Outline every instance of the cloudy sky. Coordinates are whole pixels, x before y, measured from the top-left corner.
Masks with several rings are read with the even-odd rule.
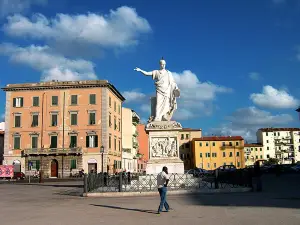
[[[253,0],[249,1],[231,0],[223,0],[197,1],[193,0],[151,1],[129,0],[125,1],[67,0],[54,1],[46,0],[0,0],[0,64],[1,68],[0,83],[2,87],[9,83],[38,82],[44,80],[66,80],[105,79],[113,83],[126,98],[125,106],[135,109],[145,121],[149,117],[150,107],[149,99],[154,93],[154,85],[152,79],[132,70],[136,67],[149,71],[159,68],[158,61],[163,56],[167,62],[167,67],[172,73],[182,93],[177,111],[174,118],[182,123],[184,127],[202,128],[205,135],[242,135],[245,139],[254,141],[256,129],[263,127],[299,127],[300,123],[295,110],[300,103],[300,33],[299,29],[300,17],[300,0]],[[4,103],[6,94],[0,92],[0,101]],[[4,104],[1,105],[0,116],[4,113]]]

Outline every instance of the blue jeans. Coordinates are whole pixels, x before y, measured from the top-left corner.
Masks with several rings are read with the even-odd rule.
[[[159,207],[158,212],[161,212],[163,208],[164,206],[167,212],[169,209],[169,204],[168,204],[166,199],[167,189],[166,187],[161,187],[163,188],[158,188],[158,189],[160,196],[160,203]]]

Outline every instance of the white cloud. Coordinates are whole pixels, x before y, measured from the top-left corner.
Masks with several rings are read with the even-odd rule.
[[[244,139],[251,141],[256,141],[256,132],[259,128],[268,127],[284,126],[293,121],[293,117],[288,114],[282,114],[272,115],[270,112],[258,109],[255,107],[250,107],[246,108],[241,108],[232,113],[233,114],[226,118],[227,122],[221,125],[220,127],[211,129],[209,132],[218,135],[233,135],[231,136],[239,135],[244,137]]]
[[[249,78],[253,80],[260,80],[261,78],[260,74],[256,72],[253,72],[249,73]]]
[[[0,17],[2,17],[6,16],[10,14],[17,13],[22,13],[20,12],[28,11],[32,5],[39,5],[43,6],[47,4],[48,0],[0,0]]]
[[[140,108],[142,112],[148,113],[150,116],[151,112],[151,106],[149,101],[149,104],[142,104]]]
[[[144,93],[142,93],[135,89],[136,90],[126,91],[121,94],[125,97],[126,101],[126,103],[133,102],[139,102],[145,100],[146,96]],[[149,103],[150,105],[150,100]]]
[[[63,56],[53,52],[51,50],[48,46],[37,46],[33,45],[24,48],[20,47],[10,44],[0,44],[0,54],[2,54],[10,56],[11,61],[27,65],[37,70],[42,72],[42,80],[58,80],[65,81],[80,80],[89,79],[87,80],[98,79],[94,72],[94,65],[92,62],[81,59],[68,59]]]
[[[263,89],[262,93],[254,93],[250,95],[250,99],[257,105],[268,108],[276,108],[281,109],[294,108],[298,106],[299,102],[299,100],[295,98],[291,95],[284,89],[278,90],[269,85],[263,87]]]
[[[49,19],[41,14],[36,14],[30,19],[21,15],[15,15],[8,17],[8,22],[4,27],[4,31],[11,36],[28,37],[36,39],[47,40],[59,42],[69,43],[71,42],[104,47],[124,47],[138,44],[138,38],[140,34],[150,32],[151,28],[147,20],[139,16],[134,8],[123,6],[111,11],[108,15],[103,15],[92,13],[78,15],[58,14],[55,18]]]

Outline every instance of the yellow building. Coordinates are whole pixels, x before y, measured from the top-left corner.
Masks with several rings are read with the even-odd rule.
[[[248,166],[254,165],[255,162],[259,160],[264,160],[264,156],[263,145],[255,143],[251,143],[253,144],[245,144],[244,147],[245,161],[245,165]]]
[[[195,168],[193,166],[192,160],[193,158],[191,143],[191,141],[195,138],[201,138],[202,136],[202,130],[200,129],[183,128],[178,134],[180,156],[181,160],[183,160],[184,164],[184,169],[187,170]]]
[[[226,165],[233,165],[237,168],[245,168],[244,147],[244,139],[240,136],[230,136],[226,137],[222,136],[218,137],[214,136],[210,137],[194,138],[192,141],[193,163],[193,168],[201,168],[209,170],[213,170],[221,166]]]

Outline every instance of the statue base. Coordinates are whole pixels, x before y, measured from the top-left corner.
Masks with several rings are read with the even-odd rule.
[[[154,121],[147,124],[145,129],[148,134],[149,146],[149,160],[146,166],[146,174],[157,174],[162,171],[162,168],[167,165],[169,173],[173,173],[182,174],[184,173],[184,165],[183,161],[179,157],[179,143],[178,139],[179,135],[179,132],[182,128],[181,124],[175,121]]]

